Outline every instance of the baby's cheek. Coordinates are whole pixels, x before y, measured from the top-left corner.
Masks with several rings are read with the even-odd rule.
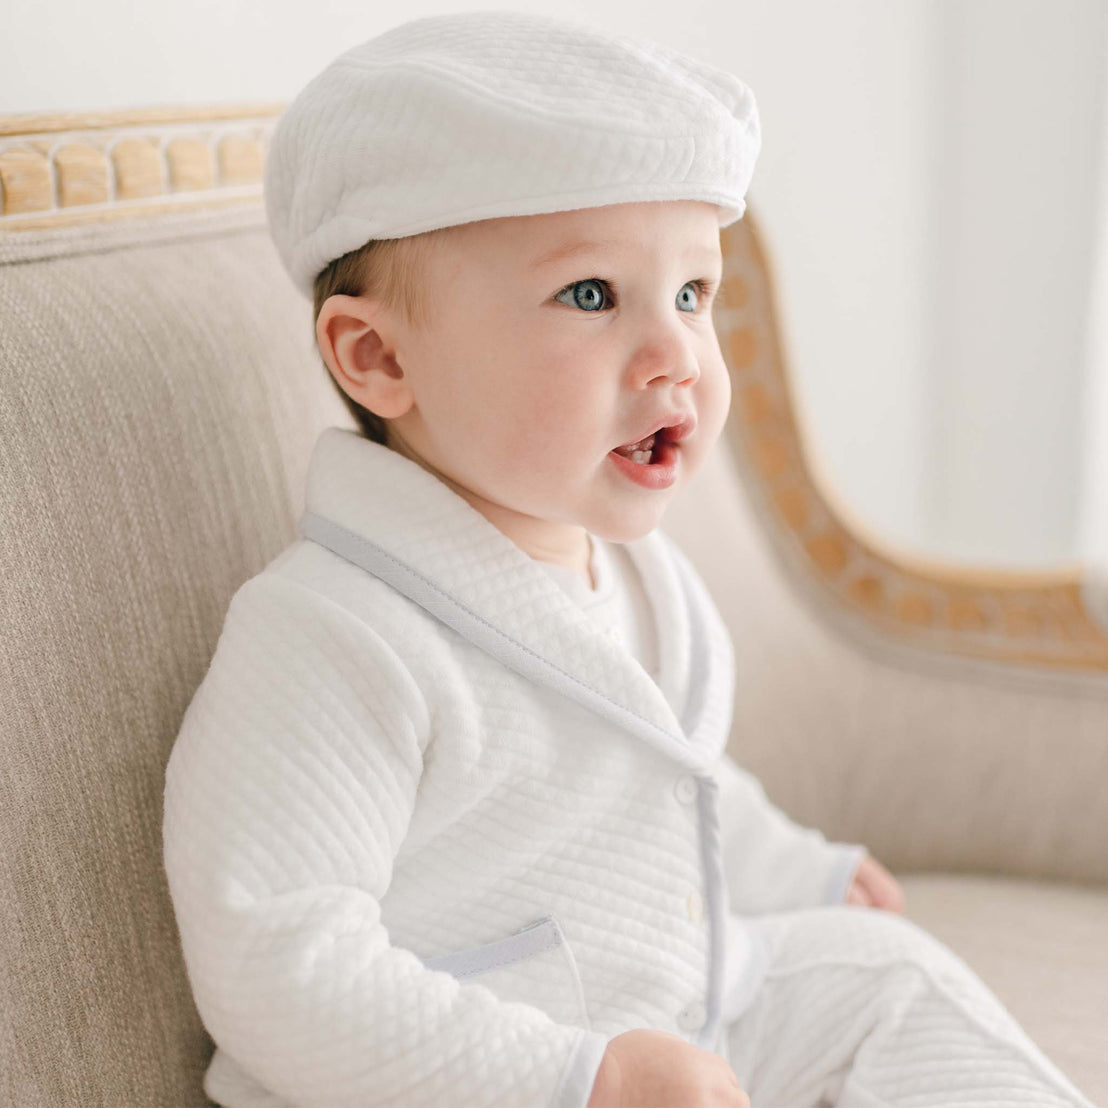
[[[726,421],[732,397],[731,380],[725,363],[720,359],[711,372],[705,372],[702,381],[704,385],[703,408],[703,415],[714,420],[716,429],[720,431]]]

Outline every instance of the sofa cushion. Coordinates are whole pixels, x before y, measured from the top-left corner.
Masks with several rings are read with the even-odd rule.
[[[907,916],[946,944],[974,969],[1051,1061],[1096,1105],[1108,1103],[1108,890],[1056,883],[951,874],[898,873],[907,897]]]

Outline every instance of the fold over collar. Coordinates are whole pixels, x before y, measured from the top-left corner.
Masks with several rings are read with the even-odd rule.
[[[553,687],[636,734],[691,769],[707,771],[725,744],[732,712],[733,654],[725,626],[683,553],[659,527],[626,545],[655,612],[659,638],[660,679],[657,684],[630,652],[598,628],[539,564],[455,491],[411,459],[344,427],[327,427],[319,434],[309,464],[301,532],[378,576],[520,673]]]

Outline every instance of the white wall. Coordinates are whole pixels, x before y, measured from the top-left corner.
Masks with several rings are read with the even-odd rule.
[[[410,3],[404,7],[337,0],[200,0],[191,4],[8,0],[0,49],[0,110],[21,112],[289,99],[335,55],[401,20],[471,6],[543,11],[654,38],[736,72],[754,88],[763,118],[764,148],[749,195],[772,249],[787,347],[810,449],[855,514],[893,546],[980,561],[1032,565],[1075,555],[1080,541],[1083,471],[1099,453],[1086,441],[1087,428],[1108,429],[1087,417],[1090,289],[1098,199],[1104,69],[1105,9],[1099,0],[743,0],[691,0],[681,5],[619,1],[604,5]]]
[[[721,34],[711,60],[730,66],[753,85],[763,117],[765,147],[749,194],[768,236],[775,266],[786,354],[796,384],[801,420],[820,469],[871,530],[912,549],[930,545],[924,532],[926,387],[924,303],[929,282],[928,209],[932,121],[925,89],[929,21],[926,4],[852,0],[828,3],[743,3],[732,42]]]
[[[1100,162],[1099,174],[1101,198],[1097,222],[1090,235],[1094,250],[1093,272],[1087,299],[1087,355],[1085,360],[1089,368],[1084,390],[1083,437],[1086,446],[1084,472],[1086,478],[1082,499],[1082,525],[1078,550],[1085,562],[1096,561],[1108,579],[1108,437],[1108,110],[1104,110],[1101,121]],[[1108,32],[1104,44],[1108,48]]]
[[[977,0],[935,6],[938,74],[936,163],[931,182],[934,237],[928,320],[929,412],[924,532],[936,547],[977,560],[1008,552],[1033,565],[1073,557],[1080,545],[1087,466],[1093,455],[1083,418],[1089,363],[1090,286],[1101,195],[1100,167],[1106,8],[1100,0]]]

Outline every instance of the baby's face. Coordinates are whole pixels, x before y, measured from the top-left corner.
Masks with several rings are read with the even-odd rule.
[[[412,391],[412,407],[389,422],[402,452],[414,454],[532,555],[558,562],[567,551],[581,549],[582,528],[617,543],[643,536],[659,522],[669,502],[699,468],[722,429],[730,403],[730,383],[711,318],[711,301],[722,274],[717,208],[695,200],[627,203],[563,212],[488,220],[457,226],[434,261],[429,278],[431,326],[402,333],[397,356]],[[649,487],[632,478],[611,452],[659,424],[694,416],[697,426],[676,448],[676,479],[666,487]],[[547,257],[583,240],[596,245]]]

